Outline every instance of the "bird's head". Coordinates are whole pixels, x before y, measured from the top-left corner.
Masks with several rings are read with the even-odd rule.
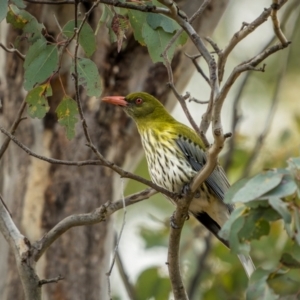
[[[144,92],[135,92],[137,93],[132,93],[126,96],[127,97],[121,96],[107,96],[101,99],[103,101],[112,104],[116,105],[121,106],[128,115],[133,118],[138,125],[141,125],[141,123],[145,123],[148,121],[163,120],[167,121],[169,117],[173,119],[168,113],[165,109],[163,105],[156,98],[149,94]]]

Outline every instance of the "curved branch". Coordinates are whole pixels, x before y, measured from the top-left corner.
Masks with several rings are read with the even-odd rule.
[[[65,232],[71,228],[79,226],[96,224],[106,220],[109,216],[118,210],[123,208],[123,199],[115,202],[108,201],[104,204],[97,208],[93,211],[89,213],[81,214],[76,214],[68,216],[55,225],[54,227],[39,240],[32,244],[34,251],[32,254],[33,259],[37,262],[50,245],[57,239]],[[157,193],[154,189],[150,188],[135,194],[129,196],[125,198],[125,205],[129,206],[136,203],[146,199]]]
[[[218,64],[218,72],[219,82],[222,82],[224,73],[224,69],[227,59],[229,55],[238,43],[246,37],[256,29],[269,18],[273,10],[273,6],[271,5],[268,9],[264,9],[260,16],[250,23],[243,23],[243,25],[241,29],[233,35],[227,46],[223,50],[218,53],[219,57]],[[289,0],[283,0],[278,3],[277,10],[278,10]]]
[[[13,221],[7,209],[3,199],[0,194],[0,230],[6,240],[7,241],[14,256],[24,291],[26,300],[41,300],[41,288],[39,285],[39,279],[34,269],[26,258],[30,250],[30,242],[26,237],[22,235]]]
[[[50,158],[37,154],[31,150],[19,141],[14,135],[10,134],[7,130],[0,126],[0,131],[8,137],[17,145],[29,155],[52,164],[57,164],[73,166],[96,165],[107,167],[113,170],[117,173],[122,177],[132,179],[142,183],[154,189],[158,192],[160,192],[170,198],[175,199],[179,196],[178,195],[167,190],[155,184],[151,181],[139,176],[124,170],[122,168],[107,160],[102,156],[93,144],[90,146],[100,159],[98,160],[74,161],[63,160],[53,159],[55,158]]]

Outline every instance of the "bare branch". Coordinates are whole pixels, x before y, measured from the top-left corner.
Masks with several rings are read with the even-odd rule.
[[[199,135],[200,135],[200,131],[199,128],[194,120],[187,107],[186,102],[183,96],[181,96],[175,87],[173,83],[168,83],[169,87],[171,88],[173,92],[180,104],[186,116],[193,128],[197,133]]]
[[[157,7],[153,5],[137,5],[132,3],[124,2],[116,0],[101,0],[100,3],[101,3],[114,6],[119,7],[136,10],[144,12],[150,12],[157,13],[168,14],[168,9],[160,7]],[[44,4],[55,5],[70,4],[75,5],[76,2],[72,0],[59,0],[57,1],[53,0],[54,1],[48,0],[24,0],[27,2],[35,4]],[[86,3],[91,3],[95,1],[90,0],[82,0],[79,2]]]
[[[136,295],[134,286],[130,283],[129,277],[125,269],[120,255],[118,251],[117,253],[116,260],[119,271],[119,273],[121,277],[126,290],[128,295],[131,300],[137,300],[137,296]]]
[[[262,12],[260,16],[250,23],[249,24],[244,22],[242,27],[239,31],[235,33],[223,51],[219,52],[218,69],[218,74],[219,82],[222,82],[224,73],[224,69],[228,56],[238,43],[246,37],[256,29],[263,23],[267,21],[273,10],[273,9],[271,4],[270,8],[266,9]],[[277,10],[281,8],[287,1],[288,0],[281,0],[277,7]]]
[[[90,146],[99,158],[99,160],[74,161],[63,160],[53,159],[55,158],[50,158],[37,154],[31,150],[19,141],[15,136],[11,134],[0,125],[0,131],[7,136],[17,145],[29,155],[52,164],[57,164],[73,166],[95,165],[99,165],[110,168],[120,175],[121,177],[128,178],[135,180],[155,189],[156,191],[160,192],[173,199],[176,199],[178,195],[171,192],[163,188],[144,178],[134,174],[126,171],[121,168],[113,163],[105,159],[99,152],[93,144]]]
[[[208,84],[210,87],[210,81],[209,79],[203,71],[199,64],[198,64],[196,60],[202,55],[197,54],[199,55],[197,55],[191,56],[186,53],[185,54],[186,56],[192,60],[192,62],[194,65],[196,69],[205,80]]]
[[[24,291],[26,300],[41,300],[41,289],[39,285],[39,279],[30,263],[26,258],[30,250],[30,242],[26,237],[22,235],[16,226],[4,204],[4,201],[0,194],[0,230],[10,247],[10,248],[14,255],[22,284]]]
[[[6,47],[6,46],[1,43],[0,42],[0,47],[4,49],[7,52],[12,53],[16,53],[18,57],[22,59],[23,60],[25,60],[25,55],[22,54],[18,49],[14,48],[13,44],[11,47],[11,48]]]
[[[17,114],[16,118],[11,127],[10,132],[13,135],[15,132],[18,126],[23,119],[24,121],[24,118],[22,118],[22,115],[26,106],[27,103],[26,103],[25,99],[24,99],[17,113]],[[2,145],[0,149],[0,160],[7,149],[9,144],[11,140],[9,137],[6,137],[6,138]]]
[[[249,158],[243,172],[242,178],[243,176],[243,178],[248,176],[252,167],[257,156],[260,152],[260,150],[263,146],[265,140],[272,124],[272,121],[274,117],[278,104],[280,98],[279,97],[279,93],[281,89],[284,80],[289,59],[291,51],[291,47],[289,47],[281,66],[277,82],[275,85],[274,95],[273,96],[272,101],[265,123],[264,127],[262,131],[256,140],[255,146],[253,148],[252,153]],[[295,29],[294,27],[294,31],[295,33]]]
[[[279,4],[279,0],[273,0],[273,4],[271,5],[272,9],[271,13],[271,17],[273,24],[273,28],[275,33],[277,37],[283,45],[288,43],[288,41],[284,35],[280,27],[280,23],[277,17],[277,12],[280,7]]]
[[[177,204],[176,209],[171,218],[171,224],[169,240],[168,253],[168,259],[167,263],[169,272],[170,280],[171,281],[174,298],[176,300],[189,300],[182,280],[180,269],[180,264],[179,253],[181,233],[184,223],[188,216],[189,206],[195,194],[188,191],[184,197],[178,199],[176,203]]]
[[[79,88],[78,67],[78,59],[79,39],[79,35],[82,29],[84,24],[91,13],[99,4],[100,0],[95,1],[92,6],[86,13],[78,29],[77,27],[78,25],[77,15],[78,17],[78,6],[79,2],[76,1],[75,6],[75,28],[74,28],[76,44],[75,46],[74,57],[74,73],[75,81],[74,79],[75,89],[75,99],[77,103],[79,113],[82,126],[88,144],[92,143],[90,135],[87,128],[88,127],[84,116],[83,111],[82,105],[79,93]]]
[[[97,208],[93,211],[89,213],[81,214],[76,214],[68,216],[58,223],[47,233],[39,240],[35,242],[32,246],[34,250],[32,255],[34,260],[37,261],[56,239],[60,237],[66,231],[73,227],[87,225],[91,225],[99,223],[106,220],[109,216],[124,206],[122,198],[121,200],[114,202],[108,201],[104,204]],[[124,199],[125,206],[128,206],[146,199],[147,199],[158,192],[150,188],[135,194],[129,196]]]
[[[43,279],[39,281],[39,286],[41,286],[45,284],[53,283],[57,283],[59,281],[64,279],[64,277],[60,275],[54,278],[48,279]]]
[[[113,257],[111,263],[111,265],[108,272],[106,273],[107,277],[108,285],[108,295],[110,300],[111,298],[111,288],[110,279],[111,273],[113,269],[116,259],[120,242],[125,225],[126,221],[126,216],[127,212],[126,207],[124,195],[124,183],[122,180],[122,189],[121,187],[122,193],[123,212],[123,217],[121,229],[119,233],[120,234],[116,236],[116,240],[115,245]]]

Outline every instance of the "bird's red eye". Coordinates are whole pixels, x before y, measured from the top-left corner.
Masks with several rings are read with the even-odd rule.
[[[139,105],[143,103],[143,100],[141,98],[137,98],[135,101],[136,104]]]

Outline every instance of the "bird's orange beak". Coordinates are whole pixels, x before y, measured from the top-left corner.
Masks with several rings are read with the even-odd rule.
[[[121,96],[107,96],[103,98],[102,97],[102,101],[115,105],[123,106],[127,106],[128,103],[127,102],[125,99],[125,97]]]

